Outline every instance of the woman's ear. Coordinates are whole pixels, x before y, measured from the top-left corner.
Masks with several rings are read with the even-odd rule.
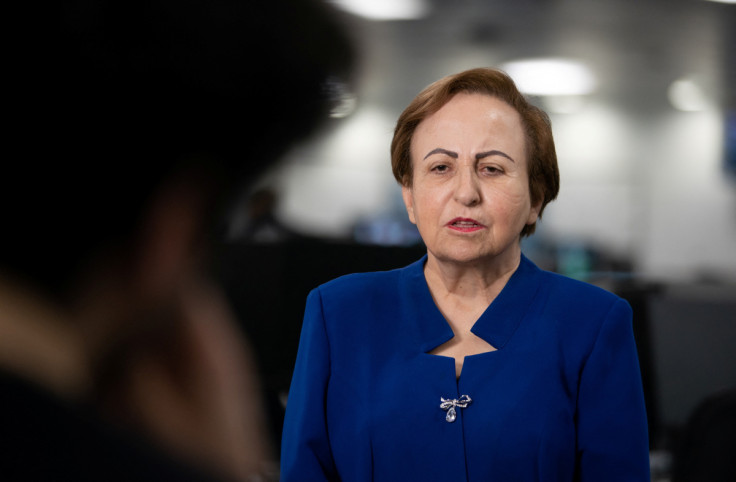
[[[402,188],[402,195],[405,206],[406,207],[409,219],[413,224],[417,224],[416,223],[413,206],[413,191],[411,187],[404,185]]]
[[[541,200],[532,205],[529,214],[526,224],[531,225],[535,223],[539,218],[539,214],[541,210],[542,206],[542,202]]]

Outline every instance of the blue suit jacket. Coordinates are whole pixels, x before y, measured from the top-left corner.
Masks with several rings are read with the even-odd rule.
[[[465,358],[461,376],[456,380],[454,359],[427,353],[454,337],[450,327],[434,304],[422,271],[426,257],[400,270],[347,275],[316,288],[308,297],[298,356],[288,400],[282,447],[282,480],[404,481],[411,480],[482,481],[649,481],[646,413],[628,303],[599,288],[542,270],[523,256],[519,267],[471,331],[498,350]],[[457,408],[457,420],[449,423],[440,398],[457,399],[466,394],[473,400],[466,408]]]

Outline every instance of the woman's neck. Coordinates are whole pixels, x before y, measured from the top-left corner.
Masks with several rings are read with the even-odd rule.
[[[520,248],[510,256],[506,256],[502,259],[495,258],[479,260],[472,263],[456,263],[451,261],[441,260],[428,253],[428,258],[424,268],[425,277],[433,296],[442,298],[449,297],[461,299],[484,301],[488,305],[501,291],[520,264],[521,254]]]

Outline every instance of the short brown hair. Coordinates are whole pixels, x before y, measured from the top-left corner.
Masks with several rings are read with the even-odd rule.
[[[394,176],[402,186],[411,186],[413,173],[411,155],[411,142],[417,126],[426,118],[436,112],[460,92],[485,94],[505,101],[519,113],[525,130],[530,197],[533,205],[542,202],[539,212],[540,219],[545,206],[557,196],[559,189],[559,173],[555,148],[549,118],[545,112],[533,105],[520,93],[512,79],[505,73],[497,69],[483,68],[476,68],[445,77],[433,83],[420,92],[401,114],[396,125],[391,146],[392,167]],[[534,232],[536,224],[524,226],[520,236],[528,236]]]

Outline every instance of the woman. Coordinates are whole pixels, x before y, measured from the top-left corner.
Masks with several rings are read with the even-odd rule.
[[[399,117],[392,144],[392,165],[411,221],[417,225],[428,254],[412,265],[394,271],[348,275],[318,287],[309,296],[284,428],[282,455],[282,480],[371,480],[566,481],[649,480],[646,416],[632,326],[632,311],[625,301],[599,288],[540,270],[520,252],[520,237],[531,234],[545,207],[558,194],[559,176],[550,125],[545,113],[526,102],[509,77],[497,70],[475,69],[441,79],[421,92]]]

